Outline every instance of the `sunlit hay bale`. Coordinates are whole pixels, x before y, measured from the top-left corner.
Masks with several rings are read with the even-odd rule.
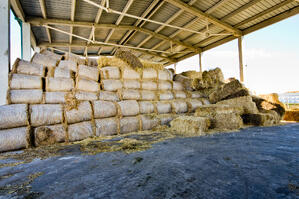
[[[211,118],[211,128],[213,128],[221,130],[234,130],[242,128],[243,124],[243,121],[239,113],[225,113],[221,114],[216,114],[215,117]]]
[[[203,105],[199,107],[195,110],[194,116],[201,117],[214,117],[218,114],[226,114],[235,113],[239,115],[241,115],[243,112],[243,108],[237,106],[233,106],[221,104],[210,104],[208,105]]]
[[[246,114],[242,115],[243,122],[246,124],[254,125],[259,126],[271,126],[279,123],[280,121],[280,117],[275,111],[269,110],[267,111],[262,112],[264,113],[250,114]]]
[[[258,96],[273,104],[278,104],[282,107],[285,108],[285,106],[279,99],[279,97],[277,93],[269,93],[271,94],[266,94],[260,95]]]
[[[193,70],[189,70],[191,71],[185,71],[180,74],[182,75],[193,79],[197,78],[201,79],[202,78],[202,74],[203,73],[199,72]]]
[[[149,68],[151,68],[157,70],[163,70],[164,68],[163,64],[156,62],[152,62],[145,60],[140,60],[142,64],[144,69]]]
[[[210,119],[205,117],[184,116],[183,116],[179,116],[170,122],[171,130],[178,134],[184,135],[186,136],[190,136],[205,135],[205,133],[208,129],[211,123],[210,124]]]
[[[287,110],[285,113],[284,118],[283,116],[283,120],[288,121],[295,121],[299,122],[299,110]]]
[[[211,103],[215,103],[222,100],[227,98],[228,96],[232,95],[240,90],[244,88],[242,84],[237,80],[230,82],[226,84],[224,84],[215,90],[209,95],[209,100],[210,98]]]
[[[124,61],[119,58],[110,56],[99,56],[97,63],[98,61],[98,68],[101,69],[102,67],[109,66],[126,67],[130,67],[130,65]]]
[[[224,80],[224,77],[222,72],[220,68],[216,67],[218,68],[212,69],[214,70],[205,71],[202,73],[202,77],[201,86],[204,88],[218,87],[219,85],[223,84]]]
[[[256,96],[252,96],[253,101],[255,102],[257,107],[260,112],[264,111],[265,110],[272,110],[278,113],[281,118],[284,116],[285,112],[285,108],[279,104],[272,103],[262,98]]]
[[[46,145],[51,145],[57,143],[66,141],[66,131],[63,125],[61,124],[57,124],[59,125],[44,126],[38,127],[34,129],[34,141],[35,146]]]
[[[142,63],[140,61],[131,51],[123,49],[118,49],[115,53],[115,57],[116,57],[124,61],[125,62],[134,69],[138,69],[136,68],[142,69],[143,67]]]
[[[242,114],[255,114],[259,112],[257,108],[255,103],[252,101],[252,97],[250,96],[241,96],[243,97],[232,98],[234,99],[223,100],[216,103],[217,104],[221,104],[231,106],[235,106],[239,107],[244,110],[243,111]]]

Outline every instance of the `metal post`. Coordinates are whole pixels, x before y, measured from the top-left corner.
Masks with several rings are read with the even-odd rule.
[[[201,57],[202,59],[202,53],[199,53],[199,67],[201,74],[202,72],[202,62]]]
[[[1,32],[0,47],[0,105],[5,104],[6,102],[6,92],[8,88],[8,74],[10,71],[10,7],[9,0],[1,0],[0,3],[0,10],[1,8],[0,15],[0,28]]]
[[[30,24],[28,23],[22,23],[22,49],[21,49],[22,51],[23,59],[27,61],[30,61],[31,59],[31,48],[30,31]]]
[[[174,63],[174,72],[176,75],[176,63]]]
[[[239,63],[240,77],[240,81],[243,82],[244,82],[243,66],[243,62],[242,47],[242,37],[238,37],[238,43],[239,59]]]

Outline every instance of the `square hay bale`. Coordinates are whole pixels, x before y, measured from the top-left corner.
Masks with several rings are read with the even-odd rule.
[[[66,140],[66,130],[64,126],[65,125],[59,124],[58,125],[44,126],[34,128],[34,138],[35,146],[46,145],[50,145],[61,142],[65,142]]]
[[[252,99],[255,103],[259,111],[272,110],[278,113],[281,118],[283,117],[285,113],[285,109],[282,105],[278,104],[272,103],[262,98],[256,96],[252,96]]]
[[[10,74],[9,77],[9,88],[12,89],[42,89],[42,78],[39,76],[28,75],[20,74]]]
[[[250,94],[248,89],[247,88],[244,88],[240,89],[234,93],[224,98],[223,100],[231,99],[240,97],[245,96],[249,96]]]
[[[142,126],[142,130],[150,130],[159,125],[160,121],[158,118],[153,115],[142,115],[140,116],[141,118]]]
[[[96,136],[107,136],[114,135],[118,134],[118,130],[119,120],[116,118],[105,118],[103,119],[97,119],[95,120],[96,130]]]
[[[83,101],[78,105],[77,109],[67,110],[65,112],[65,119],[68,124],[76,123],[84,121],[87,121],[92,119],[92,110],[91,105],[89,101]]]
[[[122,88],[122,86],[123,86],[121,81],[119,80],[109,79],[105,79],[101,81],[101,82],[103,89],[103,90],[108,91],[116,91]]]
[[[186,77],[182,75],[179,74],[174,76],[174,80],[175,82],[179,82],[183,85],[184,89],[185,90],[189,91],[193,91],[194,90],[194,86],[193,79]]]
[[[94,135],[94,127],[91,121],[86,121],[84,122],[83,122],[72,124],[68,126],[68,137],[69,141],[73,142],[75,141],[79,141],[85,139]]]
[[[121,77],[120,68],[117,66],[116,66],[110,65],[112,66],[108,66],[100,68],[100,78],[103,79],[120,79]]]
[[[135,132],[139,130],[140,128],[140,121],[138,117],[125,117],[120,119],[120,134]]]
[[[188,108],[188,112],[193,113],[191,112],[195,112],[195,111],[198,107],[203,106],[203,102],[199,99],[189,99],[185,102],[187,102]]]
[[[49,125],[58,124],[63,122],[63,109],[62,105],[58,104],[40,104],[36,105],[30,105],[29,108],[30,112],[30,116],[31,126],[36,127],[44,125]]]
[[[244,97],[239,97],[230,99],[217,102],[216,104],[220,104],[232,106],[237,106],[243,109],[242,115],[243,114],[255,114],[259,112],[257,108],[255,103],[252,101],[252,97],[250,96],[242,96]]]
[[[118,94],[116,92],[104,91],[101,90],[99,93],[99,100],[114,101],[120,101]]]
[[[28,125],[28,105],[26,104],[14,104],[12,105],[4,105],[0,106],[0,129],[5,129],[19,127]]]
[[[271,126],[279,123],[280,121],[280,116],[274,111],[270,111],[272,110],[263,113],[251,114],[246,114],[242,115],[243,122],[246,124],[249,124],[259,126]]]
[[[102,118],[113,117],[117,115],[117,107],[115,103],[110,101],[105,101],[100,100],[96,101],[93,101],[92,103],[94,114],[94,118]]]
[[[209,105],[204,105],[197,108],[194,114],[194,116],[201,117],[212,117],[212,118],[219,114],[224,114],[235,113],[239,115],[240,115],[243,113],[243,109],[239,107],[235,106],[232,106],[220,104],[211,104]]]
[[[183,116],[179,116],[170,122],[171,130],[182,135],[205,135],[205,133],[208,129],[210,125],[210,119],[205,117],[184,116]]]
[[[12,71],[14,73],[30,75],[41,76],[42,78],[45,74],[45,68],[44,66],[40,64],[34,63],[17,58],[13,66]]]
[[[140,89],[140,81],[138,80],[123,80],[123,88],[128,89]]]
[[[239,90],[244,88],[242,84],[237,80],[235,80],[225,84],[224,84],[218,88],[209,95],[209,100],[210,98],[211,103],[215,103],[224,99],[229,96],[234,94],[235,93],[239,91]]]
[[[141,69],[143,68],[143,64],[141,62],[131,51],[122,49],[118,49],[115,53],[115,57],[116,57],[122,60],[132,67],[133,69],[137,69],[137,68]]]
[[[79,65],[78,68],[78,70],[77,74],[79,77],[95,81],[97,82],[99,79],[99,71],[96,67],[92,67],[84,65]]]
[[[217,114],[213,117],[209,118],[211,119],[211,126],[209,127],[221,130],[233,130],[240,129],[243,125],[243,121],[239,113],[223,113],[221,114]]]
[[[39,104],[43,102],[43,90],[39,89],[29,90],[25,89],[27,90],[9,90],[7,94],[7,103],[10,104]]]
[[[155,91],[145,90],[140,90],[140,100],[155,100],[157,97]]]
[[[139,114],[140,113],[139,109],[139,105],[137,101],[135,100],[125,100],[123,101],[117,102],[119,107],[118,108],[118,114],[121,116],[134,116]]]
[[[130,67],[130,65],[124,61],[119,58],[118,58],[114,56],[99,56],[97,63],[98,61],[98,68],[102,68],[108,66],[125,67]],[[107,79],[111,79],[113,78],[109,78]]]
[[[65,99],[65,94],[66,96],[67,92],[45,92],[45,103],[47,104],[51,104],[64,103],[66,102]]]
[[[141,101],[137,102],[139,103],[140,114],[149,114],[154,112],[155,111],[155,107],[153,103],[154,102],[148,101]]]
[[[76,91],[75,96],[77,100],[82,101],[91,101],[98,100],[98,96],[97,93],[92,92],[80,91]]]
[[[3,130],[0,130],[0,152],[10,151],[14,150],[21,149],[29,147],[30,143],[29,134],[30,128],[28,127],[22,127],[20,128],[15,128]]]
[[[201,79],[202,77],[202,73],[200,72],[198,72],[194,70],[188,70],[190,71],[185,71],[180,74],[182,75],[193,79],[197,78]]]
[[[69,78],[61,78],[63,77],[57,78],[47,77],[46,80],[46,91],[71,91],[74,87],[75,84],[73,79]]]
[[[158,87],[156,82],[155,82],[151,80],[145,80],[141,82],[141,89],[148,90],[157,90]]]
[[[202,79],[201,86],[204,88],[218,87],[220,85],[224,82],[224,77],[222,72],[220,68],[215,68],[215,69],[207,71],[204,71],[202,74]]]

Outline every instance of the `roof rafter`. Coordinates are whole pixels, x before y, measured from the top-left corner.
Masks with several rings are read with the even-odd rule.
[[[52,43],[47,42],[43,42],[38,45],[40,47],[101,47],[106,45],[100,44],[86,44],[86,42],[78,42],[70,44],[67,42],[62,42],[56,43],[58,42]],[[167,60],[167,61],[172,63],[176,62],[176,59],[173,59],[166,56],[163,56],[157,53],[145,51],[140,50],[136,49],[133,50],[136,51],[144,53],[149,55],[154,56]]]
[[[72,0],[71,13],[71,18],[70,16],[72,22],[73,21],[74,21],[75,16],[76,4],[76,0]],[[71,26],[70,29],[70,33],[73,33],[73,26]],[[72,36],[69,37],[69,42],[72,43]]]
[[[110,29],[129,30],[133,30],[141,32],[163,40],[166,40],[175,44],[183,46],[191,50],[196,52],[200,52],[200,50],[195,47],[192,46],[184,43],[178,40],[173,39],[161,34],[156,33],[147,29],[142,28],[134,26],[117,25],[113,24],[96,24],[89,22],[79,22],[66,20],[54,19],[31,18],[28,18],[27,22],[31,23],[32,25],[41,26],[50,24],[55,25],[75,26],[78,27],[89,27]]]
[[[47,19],[47,14],[46,9],[45,0],[39,0],[40,5],[42,13],[43,18],[46,19]],[[50,43],[52,42],[50,30],[47,28],[46,29],[46,30],[49,42]]]
[[[125,13],[128,11],[134,0],[129,0],[123,9],[122,12]],[[116,29],[112,29],[112,31],[111,29],[105,40],[105,42],[108,42],[115,30]],[[118,25],[120,24],[124,16],[124,14],[121,15],[120,14],[115,24]],[[102,49],[101,47],[98,51],[98,54],[100,54],[102,50]]]
[[[185,3],[180,0],[164,0],[166,1],[196,16],[200,18],[204,18],[208,20],[209,22],[214,24],[232,33],[236,36],[240,36],[242,35],[242,31],[238,30],[240,29],[235,28],[228,24],[206,13],[200,10]]]

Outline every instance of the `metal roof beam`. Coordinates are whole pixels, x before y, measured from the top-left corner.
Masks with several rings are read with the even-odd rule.
[[[70,16],[72,22],[73,21],[74,21],[75,16],[76,4],[76,0],[72,0],[71,13],[71,18]],[[71,26],[70,28],[70,32],[72,35],[73,31],[73,26]],[[69,37],[69,42],[72,43],[72,36]]]
[[[45,1],[43,0],[39,0],[40,5],[42,13],[43,18],[46,19],[47,19],[47,15]],[[50,44],[52,42],[50,30],[47,28],[46,27],[46,31],[48,38]]]
[[[32,18],[28,18],[27,22],[31,23],[32,25],[41,26],[50,24],[55,25],[75,26],[78,27],[88,27],[112,29],[127,30],[132,30],[142,32],[144,33],[160,39],[168,41],[178,45],[184,46],[184,47],[196,52],[200,52],[200,49],[184,43],[178,40],[173,39],[161,34],[156,33],[147,29],[142,28],[134,26],[117,25],[113,24],[97,24],[89,22],[78,22],[74,21],[74,22],[68,20],[52,19]]]
[[[50,43],[46,42],[43,42],[38,45],[40,47],[101,47],[106,45],[98,44],[86,44],[86,42],[78,42],[70,44],[66,42],[58,42],[60,43],[54,42]],[[172,63],[176,62],[176,59],[172,59],[166,56],[163,56],[157,53],[145,51],[134,49],[134,51],[143,52],[141,53],[147,54],[153,56],[154,56],[167,60],[167,61]]]
[[[209,22],[214,24],[232,33],[236,36],[240,36],[242,35],[242,31],[238,30],[240,29],[235,28],[228,24],[200,10],[185,3],[180,0],[164,0],[166,1],[196,16],[200,18],[204,18],[208,20]]]

